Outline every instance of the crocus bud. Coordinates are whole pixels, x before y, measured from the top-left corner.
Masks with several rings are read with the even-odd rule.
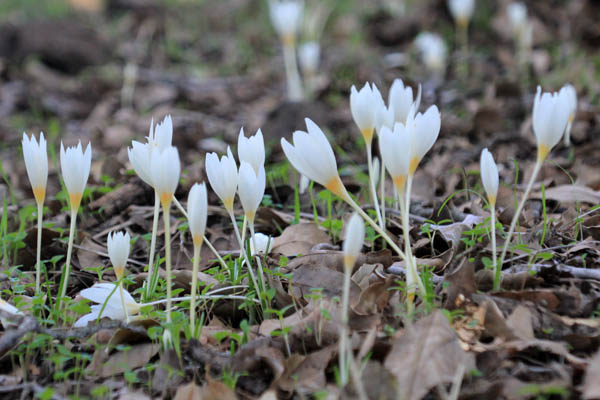
[[[284,45],[291,46],[295,45],[295,40],[303,19],[303,11],[304,5],[302,1],[296,0],[269,0],[269,6],[270,16],[273,27],[280,37]]]
[[[28,177],[37,203],[42,204],[45,198],[48,174],[47,144],[43,132],[40,135],[39,144],[33,135],[29,138],[24,132],[23,134],[22,145],[24,158]]]
[[[170,116],[166,116],[163,121],[154,127],[153,119],[150,124],[149,134],[146,138],[148,143],[143,143],[136,141],[132,141],[132,147],[127,149],[129,160],[138,176],[148,185],[153,186],[152,180],[151,161],[152,154],[155,149],[162,151],[171,146],[173,131],[172,121]]]
[[[257,174],[250,164],[242,160],[239,170],[238,182],[239,190],[238,194],[248,222],[253,224],[256,212],[263,198],[266,184],[266,176],[264,166],[261,166]]]
[[[309,74],[307,75],[315,74],[318,69],[320,56],[320,47],[319,42],[315,41],[309,41],[301,44],[298,49],[298,53],[300,66],[304,74]]]
[[[422,60],[426,67],[431,71],[438,74],[442,74],[446,66],[447,49],[443,40],[439,35],[428,32],[420,33],[415,40],[415,45],[420,54]]]
[[[388,101],[389,106],[393,109],[394,115],[394,122],[406,123],[409,112],[415,102],[414,109],[418,110],[420,104],[421,90],[419,85],[419,91],[417,97],[413,99],[413,89],[409,86],[404,86],[402,79],[395,79],[392,84],[389,92]],[[391,125],[389,129],[393,129]]]
[[[364,242],[365,232],[364,222],[358,214],[354,213],[351,217],[347,225],[345,238],[343,246],[344,260],[344,265],[346,269],[352,269],[361,251]]]
[[[431,148],[437,139],[441,126],[441,115],[436,105],[431,105],[424,114],[419,113],[413,118],[412,116],[414,111],[409,113],[406,126],[409,132],[410,144],[410,159],[409,174],[413,175],[420,162],[424,156]]]
[[[129,233],[117,232],[108,233],[107,242],[108,253],[116,276],[119,281],[122,277],[130,251],[130,241],[131,239]]]
[[[97,304],[91,306],[91,312],[81,317],[75,322],[74,327],[83,327],[87,326],[88,322],[93,321],[97,319],[106,317],[113,320],[119,320],[123,321],[130,317],[140,313],[141,305],[136,302],[128,291],[123,289],[123,301],[122,303],[118,285],[117,287],[114,283],[98,283],[90,288],[81,291],[81,296]],[[123,307],[123,302],[125,305],[126,310]]]
[[[475,5],[475,0],[448,0],[448,6],[451,13],[457,25],[463,29],[467,27],[469,21],[473,14]]]
[[[395,123],[393,132],[387,127],[383,128],[379,138],[380,150],[383,160],[385,166],[391,176],[396,189],[401,194],[404,190],[406,181],[409,171],[410,152],[408,151],[410,144],[409,132],[404,125],[400,123]]]
[[[269,245],[272,244],[272,240],[269,236],[262,233],[256,232],[253,236],[250,242],[251,255],[255,255],[260,253],[267,254]],[[256,244],[256,249],[254,248],[254,244]]]
[[[559,96],[564,96],[568,105],[569,113],[569,117],[568,121],[573,122],[576,113],[577,107],[577,94],[575,88],[571,84],[567,84],[559,91]]]
[[[187,205],[188,211],[188,222],[194,245],[197,246],[201,246],[205,232],[207,221],[207,212],[208,207],[206,186],[204,182],[200,184],[197,183],[193,185],[189,192]]]
[[[533,130],[537,139],[538,155],[538,162],[543,162],[547,157],[551,150],[558,142],[565,131],[568,121],[570,113],[569,100],[565,94],[561,95],[557,92],[551,93],[547,92],[543,93],[538,85],[533,107]]]
[[[248,138],[244,136],[243,128],[241,128],[238,139],[238,155],[240,162],[245,161],[252,166],[257,174],[261,166],[264,166],[265,160],[265,146],[262,132],[259,128],[255,135]]]
[[[178,184],[180,175],[180,162],[177,149],[171,146],[161,151],[158,147],[152,151],[151,160],[151,165],[152,181],[160,199],[161,203],[165,209],[169,207]]]
[[[527,9],[524,3],[518,2],[510,3],[507,7],[507,14],[509,22],[513,31],[516,35],[520,35],[524,28],[527,23]]]
[[[282,138],[281,143],[284,153],[292,165],[302,174],[306,176],[310,179],[324,186],[335,194],[341,197],[347,196],[346,190],[338,174],[336,159],[330,144],[321,129],[312,121],[312,120],[305,118],[308,132],[300,131],[295,131],[293,135],[293,145],[289,143],[286,139]]]
[[[482,181],[489,203],[492,209],[495,205],[498,191],[499,179],[498,169],[491,153],[486,148],[482,150],[480,161],[480,173]]]
[[[354,85],[351,88],[350,103],[351,112],[354,120],[365,140],[365,143],[370,146],[377,123],[377,115],[383,105],[384,105],[382,97],[376,86],[367,82],[359,92]]]
[[[91,166],[91,143],[87,145],[85,152],[82,149],[81,141],[76,147],[67,147],[66,151],[61,141],[60,160],[63,180],[68,192],[71,210],[76,211],[79,207],[88,178]]]
[[[210,153],[206,155],[205,163],[205,167],[209,182],[214,191],[221,200],[228,212],[233,212],[233,204],[238,184],[238,171],[236,162],[229,147],[228,147],[226,156],[222,156],[220,160],[216,153]]]

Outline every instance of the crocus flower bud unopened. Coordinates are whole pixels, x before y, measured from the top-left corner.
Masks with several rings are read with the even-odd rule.
[[[450,11],[457,25],[462,28],[466,28],[473,14],[475,5],[475,0],[448,0],[448,6]]]
[[[375,85],[368,82],[358,91],[354,85],[351,88],[350,103],[351,112],[354,120],[364,138],[367,145],[371,144],[374,132],[377,125],[377,116],[380,109],[384,104],[381,94]]]
[[[349,220],[346,229],[346,234],[343,246],[344,260],[344,265],[347,270],[353,268],[360,253],[364,242],[365,232],[364,222],[358,214],[354,213]]]
[[[258,129],[254,136],[246,137],[245,138],[243,128],[241,128],[238,139],[238,155],[240,162],[244,161],[250,164],[258,174],[260,167],[264,166],[265,160],[265,148],[263,135],[261,129]]]
[[[91,166],[91,143],[87,145],[85,152],[82,149],[81,141],[76,147],[67,147],[66,151],[61,141],[60,159],[61,169],[63,180],[69,195],[70,205],[72,210],[78,210],[88,178]]]
[[[561,95],[557,92],[551,93],[547,92],[543,93],[538,85],[533,107],[533,130],[537,139],[538,153],[538,162],[544,161],[552,149],[558,142],[565,131],[569,118],[570,113],[569,100],[565,94]]]
[[[26,168],[29,180],[37,203],[42,204],[45,198],[48,174],[47,144],[42,131],[39,138],[39,144],[33,135],[29,138],[24,132],[23,134],[22,145]]]
[[[210,153],[206,155],[205,163],[205,167],[209,182],[214,191],[221,200],[228,212],[233,212],[233,204],[238,185],[238,171],[236,162],[229,147],[228,147],[226,156],[222,156],[220,160],[216,153]]]
[[[170,146],[161,151],[158,147],[154,149],[151,156],[151,166],[152,180],[154,187],[158,194],[162,205],[165,209],[170,206],[174,194],[178,185],[181,167],[178,152],[175,147]]]
[[[491,153],[486,148],[482,150],[480,161],[480,173],[484,189],[491,207],[495,206],[498,191],[499,179],[498,169]]]
[[[410,152],[408,151],[410,144],[409,133],[404,125],[400,123],[395,123],[393,131],[386,127],[383,128],[379,137],[380,149],[384,164],[386,168],[391,176],[397,191],[402,194],[409,171]]]
[[[304,5],[302,1],[296,0],[270,0],[269,5],[270,17],[273,27],[280,37],[284,45],[293,46],[295,43],[296,36],[302,22]]]
[[[107,243],[108,253],[118,281],[122,278],[124,269],[130,252],[130,241],[131,239],[129,233],[117,232],[110,232],[107,238]]]
[[[242,160],[239,170],[238,181],[238,194],[247,219],[249,223],[253,223],[256,212],[263,198],[266,184],[266,176],[264,166],[261,166],[257,174],[250,164]]]
[[[201,245],[204,237],[207,221],[207,212],[208,207],[206,186],[204,182],[200,184],[197,183],[193,185],[189,192],[187,205],[188,215],[188,222],[194,245],[197,246]]]

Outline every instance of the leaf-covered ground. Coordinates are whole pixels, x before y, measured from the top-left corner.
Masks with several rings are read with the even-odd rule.
[[[600,398],[600,225],[599,94],[600,5],[592,0],[526,1],[533,28],[533,50],[523,66],[519,64],[505,14],[506,2],[479,1],[471,24],[468,53],[456,52],[453,24],[444,1],[407,2],[406,14],[393,15],[371,2],[348,0],[335,2],[323,33],[321,66],[314,80],[314,97],[298,103],[287,102],[281,46],[269,23],[267,1],[107,0],[97,11],[89,8],[95,1],[72,0],[79,10],[60,0],[43,2],[10,0],[0,7],[0,61],[1,253],[0,296],[26,313],[5,326],[0,335],[0,393],[3,398],[179,398],[358,398],[387,399]],[[152,221],[153,191],[134,174],[125,147],[147,135],[151,118],[157,121],[170,113],[184,172],[175,196],[184,202],[192,183],[205,181],[204,153],[235,146],[240,126],[249,134],[261,127],[267,143],[267,192],[257,216],[257,230],[272,237],[270,253],[263,258],[269,285],[269,309],[258,312],[245,271],[233,278],[204,245],[201,256],[201,290],[241,296],[247,300],[218,299],[200,303],[202,328],[195,339],[188,328],[188,302],[177,303],[172,328],[181,332],[172,351],[160,347],[166,317],[162,306],[144,308],[141,319],[131,324],[105,320],[77,330],[71,324],[90,307],[78,294],[98,281],[116,280],[106,254],[106,235],[113,230],[128,230],[134,242],[127,267],[127,288],[138,299],[145,278]],[[376,83],[385,97],[392,80],[399,77],[424,91],[421,109],[435,103],[442,113],[441,135],[415,175],[410,220],[410,239],[429,297],[417,299],[415,312],[407,313],[404,286],[405,265],[370,228],[351,280],[349,324],[360,384],[337,385],[343,258],[340,249],[350,208],[316,183],[296,197],[299,175],[286,161],[278,141],[305,127],[303,119],[308,116],[326,131],[335,151],[343,181],[365,210],[371,210],[364,144],[349,112],[349,87],[369,81]],[[530,125],[535,86],[554,91],[571,82],[578,91],[578,109],[572,131],[572,148],[559,144],[544,165],[520,220],[517,236],[503,266],[502,290],[492,291],[489,215],[479,177],[479,154],[485,146],[492,151],[500,170],[497,237],[499,249],[535,163],[536,142]],[[57,172],[59,141],[73,145],[79,139],[93,144],[92,171],[79,216],[67,311],[58,313],[53,306],[66,253],[69,224],[68,200]],[[43,238],[45,297],[35,297],[36,213],[21,151],[22,132],[45,132],[49,143],[50,171]],[[190,293],[192,245],[185,218],[174,208],[171,217],[175,296]],[[231,267],[240,254],[230,221],[215,194],[209,191],[208,237]],[[450,51],[444,76],[431,77],[418,59],[412,42],[421,30],[441,33]],[[390,203],[387,228],[398,243],[403,243],[399,213]],[[162,270],[155,301],[166,296]],[[164,230],[159,229],[157,250],[164,255]]]

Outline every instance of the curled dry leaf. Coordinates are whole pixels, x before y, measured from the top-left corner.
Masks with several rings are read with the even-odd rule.
[[[331,243],[329,235],[322,229],[313,223],[299,223],[301,224],[291,225],[284,230],[280,236],[274,238],[271,247],[273,253],[279,253],[289,257],[301,254],[306,254],[316,245],[320,243]]]

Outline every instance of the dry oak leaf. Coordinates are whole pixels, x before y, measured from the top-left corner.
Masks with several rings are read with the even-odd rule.
[[[396,378],[399,398],[407,400],[418,400],[424,397],[430,389],[440,384],[451,382],[455,379],[459,364],[465,367],[463,371],[469,372],[475,365],[473,356],[462,349],[456,334],[441,311],[437,310],[404,331],[394,342],[392,348],[385,361],[384,365]]]

